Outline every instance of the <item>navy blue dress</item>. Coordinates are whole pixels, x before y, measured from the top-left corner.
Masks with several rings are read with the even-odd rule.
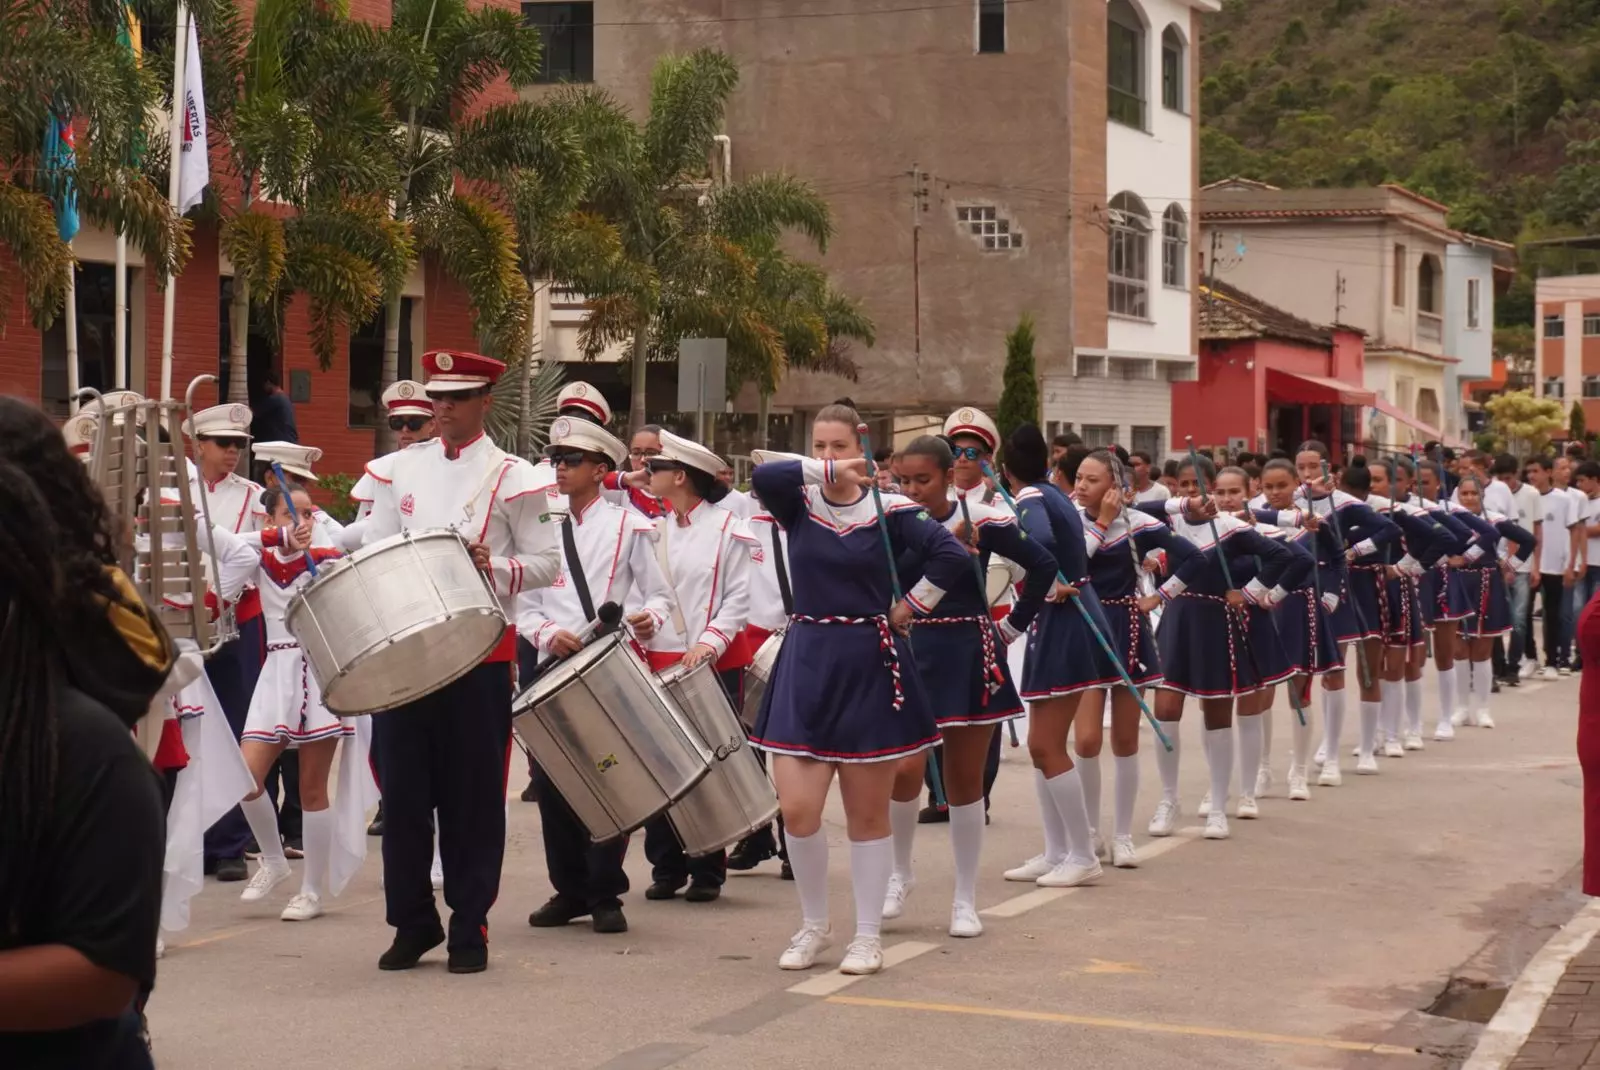
[[[1439,503],[1414,498],[1455,539],[1455,543],[1418,582],[1420,603],[1425,624],[1431,628],[1434,624],[1465,620],[1473,615],[1475,608],[1461,571],[1448,563],[1447,557],[1464,553],[1474,540],[1475,534],[1456,514]]]
[[[1474,638],[1489,638],[1506,635],[1512,629],[1508,595],[1498,559],[1499,542],[1503,537],[1515,544],[1514,554],[1517,560],[1525,560],[1533,552],[1536,542],[1535,536],[1512,521],[1494,514],[1475,514],[1453,505],[1451,515],[1474,532],[1473,544],[1464,552],[1470,562],[1460,572],[1474,611],[1474,619],[1462,626],[1462,635]]]
[[[887,614],[893,600],[889,570],[875,506],[869,493],[844,506],[825,501],[821,492],[825,461],[772,461],[755,468],[752,483],[762,503],[786,533],[793,594],[793,614],[751,737],[752,745],[764,751],[837,763],[891,761],[936,745],[940,737],[908,641],[890,630]],[[945,592],[972,578],[968,551],[920,506],[896,494],[884,494],[885,523],[896,558],[918,564],[922,578],[906,599],[922,616],[934,610]]]
[[[1324,564],[1324,542],[1318,544],[1319,576],[1323,591],[1339,594],[1339,603],[1331,617],[1330,626],[1339,645],[1382,637],[1383,618],[1379,608],[1377,565],[1381,565],[1387,548],[1398,544],[1402,538],[1399,527],[1358,498],[1341,491],[1334,491],[1332,511],[1320,509],[1326,499],[1317,499],[1311,506],[1322,517],[1338,561],[1337,574],[1331,563]]]
[[[1387,646],[1412,647],[1424,644],[1424,619],[1421,606],[1419,582],[1413,576],[1403,573],[1397,577],[1388,577],[1380,596],[1384,627],[1384,642]],[[1384,513],[1400,527],[1406,554],[1413,558],[1425,571],[1435,568],[1442,556],[1462,549],[1455,535],[1424,510],[1389,503]]]
[[[1263,685],[1267,687],[1296,675],[1317,675],[1342,669],[1335,633],[1318,593],[1324,559],[1336,559],[1334,535],[1327,524],[1314,533],[1304,528],[1278,528],[1267,534],[1316,562],[1316,567],[1306,569],[1305,579],[1270,610],[1255,606],[1250,607],[1251,637],[1264,678]],[[1336,592],[1343,569],[1333,576]],[[1234,581],[1245,582],[1237,574]]]
[[[1206,567],[1206,559],[1194,544],[1174,534],[1164,522],[1139,509],[1128,509],[1106,529],[1084,514],[1085,530],[1089,548],[1089,575],[1110,628],[1108,638],[1137,686],[1157,686],[1162,680],[1161,662],[1150,621],[1138,608],[1140,563],[1152,550],[1165,553],[1167,570],[1171,577],[1159,590],[1165,603],[1174,597]]]
[[[970,518],[977,537],[978,555],[971,555],[967,574],[947,592],[931,614],[915,619],[911,640],[917,668],[938,726],[991,725],[1022,715],[1023,707],[1006,662],[1005,645],[989,612],[985,589],[978,577],[987,574],[991,554],[998,554],[1027,570],[1020,592],[1005,621],[1018,634],[1026,631],[1042,605],[1057,573],[1057,561],[1040,543],[1027,537],[1012,514],[974,500],[965,504],[949,501],[947,515],[933,518],[949,527]],[[901,582],[912,586],[922,578],[921,564],[908,553],[901,563]]]

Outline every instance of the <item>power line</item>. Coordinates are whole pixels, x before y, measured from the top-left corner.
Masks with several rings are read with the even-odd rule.
[[[736,16],[672,19],[641,19],[592,22],[593,27],[650,27],[707,25],[785,20],[807,20],[854,17],[867,17],[971,8],[971,0],[954,0],[954,2],[917,4],[862,10],[849,10],[818,12],[789,12]],[[1009,7],[1038,2],[1038,0],[1006,0]]]

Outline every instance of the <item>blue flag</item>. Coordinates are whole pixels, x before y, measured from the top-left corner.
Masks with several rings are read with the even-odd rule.
[[[48,122],[44,145],[43,162],[47,189],[55,210],[60,238],[66,242],[71,242],[79,229],[78,197],[75,181],[75,138],[69,117],[65,121],[53,112]]]

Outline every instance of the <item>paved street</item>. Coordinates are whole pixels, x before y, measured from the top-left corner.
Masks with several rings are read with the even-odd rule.
[[[792,886],[777,880],[775,863],[731,879],[723,900],[707,906],[643,901],[648,868],[638,848],[630,853],[629,935],[601,937],[576,924],[566,932],[531,931],[523,919],[547,897],[536,807],[511,801],[512,832],[500,902],[492,919],[490,972],[450,977],[438,952],[412,973],[380,974],[374,960],[387,944],[376,855],[327,917],[301,926],[276,920],[287,892],[253,908],[237,901],[237,886],[210,885],[196,901],[192,929],[170,937],[150,1015],[158,1062],[165,1070],[430,1067],[451,1070],[527,1067],[716,1070],[766,1064],[800,1068],[845,1066],[1178,1068],[1453,1067],[1471,1050],[1478,1025],[1424,1012],[1451,985],[1448,1011],[1484,1020],[1501,989],[1578,905],[1574,869],[1581,855],[1580,776],[1574,752],[1577,680],[1530,683],[1497,696],[1497,730],[1464,729],[1459,740],[1385,763],[1381,775],[1314,791],[1310,803],[1289,803],[1281,795],[1292,713],[1279,709],[1273,758],[1278,784],[1256,822],[1234,820],[1230,842],[1201,841],[1197,826],[1167,841],[1147,841],[1142,829],[1159,794],[1153,757],[1146,753],[1137,829],[1149,859],[1136,871],[1109,871],[1098,887],[1046,891],[1000,880],[1000,871],[1037,851],[1036,817],[1024,751],[1006,748],[979,896],[988,932],[977,941],[946,936],[951,869],[945,827],[919,829],[917,889],[902,920],[885,924],[889,970],[869,979],[778,972],[774,961],[798,919]],[[830,813],[835,931],[849,934],[851,916],[842,812]],[[1185,724],[1185,826],[1204,787],[1197,710]],[[1109,820],[1112,778],[1107,760],[1104,806]]]

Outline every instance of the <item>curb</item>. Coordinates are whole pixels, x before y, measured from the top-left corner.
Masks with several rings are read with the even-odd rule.
[[[1462,1065],[1461,1070],[1504,1070],[1516,1057],[1541,1016],[1545,1006],[1572,959],[1585,950],[1600,930],[1600,900],[1592,900],[1582,908],[1539,949],[1513,984],[1500,1008],[1482,1030],[1472,1054]]]

